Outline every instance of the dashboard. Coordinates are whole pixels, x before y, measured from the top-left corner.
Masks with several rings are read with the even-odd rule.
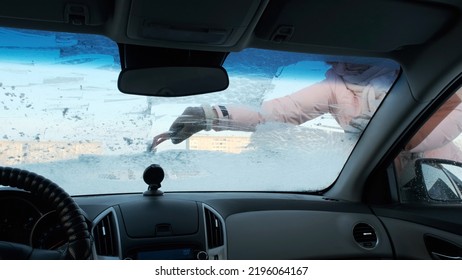
[[[383,225],[367,206],[362,204],[331,200],[316,196],[297,194],[232,192],[228,193],[188,193],[165,193],[160,196],[143,196],[143,194],[120,194],[73,197],[84,213],[90,225],[93,238],[93,258],[98,259],[169,260],[190,259],[209,260],[235,259],[393,259],[392,246]],[[65,246],[67,242],[54,211],[27,192],[11,189],[0,189],[0,240],[26,244],[38,248],[56,250]]]

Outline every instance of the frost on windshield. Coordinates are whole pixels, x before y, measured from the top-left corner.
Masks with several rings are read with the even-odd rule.
[[[258,126],[254,132],[227,131],[201,131],[177,146],[167,141],[152,152],[150,148],[154,136],[168,130],[173,121],[189,106],[204,104],[242,104],[257,108],[266,100],[282,96],[323,80],[330,65],[315,56],[256,50],[247,50],[229,56],[224,66],[230,74],[230,87],[222,92],[179,98],[159,98],[125,95],[117,91],[117,79],[120,69],[117,46],[104,37],[70,34],[0,29],[0,105],[3,109],[0,137],[0,160],[2,165],[22,168],[42,175],[57,183],[71,194],[82,194],[144,191],[147,187],[142,178],[143,170],[152,163],[160,164],[164,168],[166,176],[162,184],[162,191],[224,190],[229,191],[298,191],[307,192],[321,190],[329,186],[337,177],[357,140],[358,135],[344,132],[331,114],[324,114],[301,125],[270,122]]]

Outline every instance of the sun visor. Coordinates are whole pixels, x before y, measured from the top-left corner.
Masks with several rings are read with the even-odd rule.
[[[357,1],[335,0],[312,1],[298,0],[272,0],[268,5],[257,26],[255,32],[257,38],[280,44],[298,44],[318,46],[383,52],[395,50],[404,46],[424,43],[433,38],[450,25],[457,15],[449,6],[438,5],[421,1],[375,1],[361,0]]]
[[[111,0],[89,0],[71,1],[53,0],[41,1],[19,0],[13,1],[3,1],[0,5],[0,17],[22,20],[31,20],[42,23],[66,24],[96,26],[104,25],[108,17],[107,12],[107,8],[113,5]]]
[[[221,0],[217,1],[201,0],[191,1],[187,0],[154,1],[152,0],[133,0],[131,5],[128,22],[127,36],[132,39],[143,40],[149,40],[150,44],[154,42],[175,43],[180,43],[191,46],[199,45],[216,46],[234,46],[242,36],[257,12],[265,0]]]

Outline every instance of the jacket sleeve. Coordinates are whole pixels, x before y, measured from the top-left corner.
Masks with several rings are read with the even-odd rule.
[[[226,105],[229,115],[227,120],[221,120],[215,130],[230,130],[253,131],[257,125],[267,122],[279,122],[295,124],[300,124],[317,117],[325,113],[329,112],[329,106],[332,96],[332,89],[328,79],[322,81],[280,98],[265,101],[259,109],[238,105]]]
[[[431,151],[440,148],[453,141],[462,131],[462,104],[458,94],[454,94],[425,124],[414,136],[406,147],[406,150],[414,153]],[[458,91],[462,94],[462,89]]]

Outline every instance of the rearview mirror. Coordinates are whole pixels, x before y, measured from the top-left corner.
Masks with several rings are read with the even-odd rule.
[[[166,97],[172,97],[194,95],[219,91],[226,89],[229,84],[228,76],[226,70],[221,67],[204,67],[186,66],[184,67],[170,66],[168,67],[157,67],[133,69],[124,69],[120,74],[118,80],[118,87],[121,92],[129,94]]]
[[[418,159],[415,163],[416,178],[417,184],[422,186],[423,190],[431,200],[442,201],[462,201],[462,163],[448,160],[438,159]]]

